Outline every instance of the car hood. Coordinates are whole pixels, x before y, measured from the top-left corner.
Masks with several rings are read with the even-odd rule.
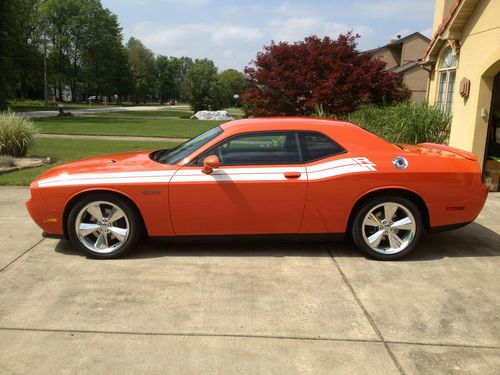
[[[67,176],[74,175],[80,175],[84,178],[86,174],[93,175],[102,173],[111,174],[116,173],[149,171],[177,169],[178,167],[174,165],[168,165],[157,163],[150,158],[151,151],[144,151],[140,152],[125,153],[105,155],[96,157],[88,158],[60,165],[49,170],[36,179],[39,180],[53,178],[63,175]]]

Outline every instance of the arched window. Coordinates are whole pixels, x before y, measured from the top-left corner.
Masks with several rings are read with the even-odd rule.
[[[452,49],[449,47],[443,51],[441,61],[439,68],[439,82],[437,102],[437,106],[441,109],[447,112],[450,112],[452,108],[452,103],[454,88],[456,77],[457,58],[456,55],[452,54]]]

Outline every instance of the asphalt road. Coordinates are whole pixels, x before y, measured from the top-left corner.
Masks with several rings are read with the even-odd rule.
[[[29,219],[23,205],[29,193],[26,188],[0,188],[0,373],[32,373],[43,374],[66,373],[160,373],[287,374],[300,373],[323,374],[428,374],[432,373],[499,374],[500,368],[500,194],[490,194],[487,205],[476,222],[457,231],[426,236],[421,245],[410,257],[398,262],[369,261],[348,243],[307,243],[180,245],[146,242],[127,258],[107,261],[90,260],[74,251],[67,242],[40,238],[40,231]]]
[[[178,109],[180,110],[185,109],[190,109],[190,106],[181,105],[179,106],[173,106],[169,107],[165,106],[144,106],[122,107],[113,106],[105,107],[99,106],[101,107],[76,109],[68,108],[64,108],[64,112],[70,112],[75,116],[91,114],[107,113],[111,112],[134,111],[150,111],[163,110],[167,108]],[[29,117],[34,118],[39,118],[52,117],[57,116],[59,112],[55,110],[46,111],[42,110],[38,111],[23,112],[23,114]]]

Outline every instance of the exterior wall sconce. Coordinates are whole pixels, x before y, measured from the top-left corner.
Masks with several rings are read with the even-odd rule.
[[[459,88],[459,92],[462,98],[463,97],[465,99],[469,96],[470,88],[470,80],[464,77],[460,82]]]

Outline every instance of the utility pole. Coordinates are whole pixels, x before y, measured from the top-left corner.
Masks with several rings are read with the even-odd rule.
[[[47,79],[48,81],[47,74],[47,41],[48,40],[44,39],[44,106],[47,110],[48,106],[48,84]]]

